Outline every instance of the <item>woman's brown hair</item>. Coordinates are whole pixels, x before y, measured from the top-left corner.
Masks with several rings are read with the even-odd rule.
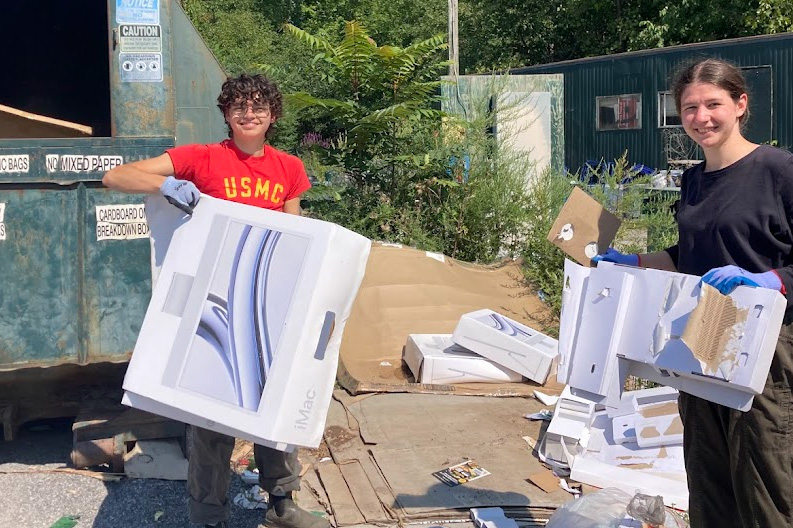
[[[741,70],[733,64],[722,59],[708,58],[684,65],[676,72],[671,83],[673,96],[679,114],[681,110],[681,101],[684,90],[693,83],[708,83],[725,90],[736,103],[742,94],[748,93],[746,82]],[[748,120],[749,115],[749,107],[738,120],[742,128]]]

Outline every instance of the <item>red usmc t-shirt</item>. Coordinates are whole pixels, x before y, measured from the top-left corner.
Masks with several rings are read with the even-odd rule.
[[[311,187],[302,162],[298,158],[265,144],[263,156],[256,157],[245,154],[236,147],[231,139],[220,143],[205,145],[196,144],[180,146],[166,151],[171,158],[177,178],[192,181],[202,193],[218,198],[278,211],[283,211],[284,202],[295,198]]]

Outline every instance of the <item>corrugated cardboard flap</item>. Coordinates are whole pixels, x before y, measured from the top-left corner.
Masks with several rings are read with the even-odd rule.
[[[503,396],[530,396],[538,385],[531,383],[472,383],[452,385],[431,385],[414,383],[411,373],[402,363],[402,351],[408,334],[451,333],[464,313],[483,308],[489,308],[540,330],[553,323],[550,311],[525,284],[519,265],[514,262],[495,267],[474,265],[418,250],[389,244],[373,244],[364,279],[347,323],[341,347],[338,377],[339,383],[352,394],[371,392],[404,392]],[[564,388],[555,384],[551,390]]]

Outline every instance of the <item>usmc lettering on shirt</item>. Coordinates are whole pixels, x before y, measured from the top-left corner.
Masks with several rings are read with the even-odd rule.
[[[245,176],[240,177],[234,176],[223,178],[224,187],[226,198],[230,200],[238,197],[260,199],[264,201],[268,201],[275,205],[281,205],[284,197],[284,186],[279,183],[273,183],[272,185],[270,180]]]

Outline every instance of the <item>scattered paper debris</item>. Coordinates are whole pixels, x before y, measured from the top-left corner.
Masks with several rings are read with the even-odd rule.
[[[581,484],[571,485],[563,478],[559,480],[559,486],[566,491],[572,494],[577,498],[582,493]]]
[[[547,493],[551,493],[559,489],[560,485],[560,479],[553,474],[550,470],[546,469],[529,476],[528,480]]]
[[[533,393],[535,397],[542,403],[547,406],[555,406],[558,400],[559,396],[554,396],[543,393],[539,391],[535,390]]]
[[[524,417],[530,420],[537,421],[535,420],[550,421],[553,416],[553,412],[546,409],[544,409],[536,413],[528,414],[524,415]]]
[[[474,460],[467,460],[467,461],[433,473],[434,476],[449,486],[452,487],[472,481],[491,474],[490,472],[479,466]]]
[[[332,461],[332,458],[330,457],[324,457],[319,460],[320,463],[325,462]]]
[[[253,485],[250,489],[242,491],[235,496],[233,500],[234,504],[243,508],[252,510],[255,509],[265,509],[268,507],[267,500],[265,493],[259,485]]]
[[[388,361],[382,361],[380,364],[380,366],[386,366],[384,367],[392,366],[392,363]]]
[[[165,512],[163,511],[157,511],[154,515],[154,520],[155,522],[159,522],[161,518],[165,515]]]

